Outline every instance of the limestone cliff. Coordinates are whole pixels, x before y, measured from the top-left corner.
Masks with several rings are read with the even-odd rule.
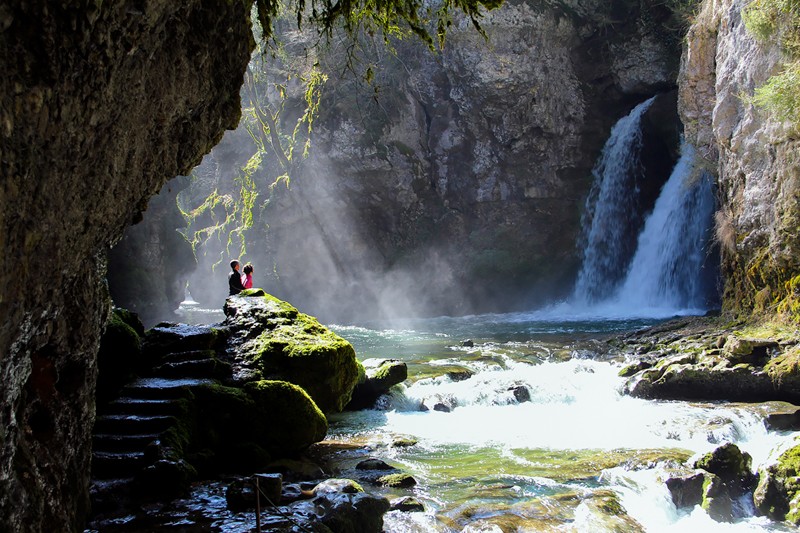
[[[614,123],[647,97],[672,88],[677,75],[678,37],[668,28],[672,14],[658,2],[600,1],[558,2],[510,1],[481,21],[489,38],[487,42],[464,21],[453,27],[444,50],[436,55],[413,43],[398,43],[395,55],[365,37],[357,51],[355,75],[347,69],[347,50],[336,49],[311,52],[330,78],[325,89],[310,156],[293,175],[289,192],[281,186],[274,188],[246,248],[259,284],[324,318],[337,321],[374,316],[375,312],[453,314],[530,307],[569,293],[581,257],[575,247],[583,204],[592,180],[591,169]],[[243,129],[229,135],[199,170],[200,183],[192,186],[193,205],[207,192],[238,175],[232,156],[252,141]],[[216,272],[216,284],[208,282],[212,262],[219,260],[220,243],[210,248],[190,283],[193,297],[215,306],[224,296],[224,274]],[[668,172],[676,149],[677,115],[662,106],[656,125],[653,166]],[[285,54],[304,57],[314,38],[290,31],[282,36]],[[290,84],[284,129],[290,132],[302,103],[302,95]],[[372,86],[357,80],[369,65],[375,76]]]
[[[717,215],[717,235],[721,242],[725,309],[745,315],[778,314],[792,321],[799,321],[800,277],[800,158],[800,142],[795,131],[787,124],[776,121],[750,103],[754,90],[779,71],[783,57],[775,43],[759,43],[748,33],[742,18],[742,10],[750,3],[746,0],[704,0],[696,22],[689,32],[680,75],[680,110],[688,137],[717,169],[722,208]]]
[[[248,1],[216,2],[210,0],[117,2],[25,0],[0,7],[0,172],[0,358],[0,522],[4,531],[81,531],[88,502],[90,433],[94,417],[94,393],[98,340],[109,309],[103,254],[168,177],[187,172],[218,141],[224,129],[235,127],[240,114],[239,89],[252,45]]]

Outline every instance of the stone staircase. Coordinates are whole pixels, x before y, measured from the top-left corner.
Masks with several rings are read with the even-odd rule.
[[[156,362],[151,371],[124,386],[117,398],[98,410],[93,433],[92,477],[92,499],[95,513],[118,510],[137,489],[137,481],[144,469],[163,458],[162,435],[178,424],[179,417],[186,408],[185,398],[189,397],[192,387],[223,382],[231,373],[230,365],[220,360],[213,348],[217,334],[209,327],[161,326],[148,332],[143,345],[143,355]]]

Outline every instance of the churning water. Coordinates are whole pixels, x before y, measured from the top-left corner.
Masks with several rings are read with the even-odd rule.
[[[410,492],[426,505],[426,513],[388,513],[385,530],[395,532],[452,531],[699,531],[747,531],[784,530],[782,526],[754,516],[726,525],[713,522],[701,508],[679,511],[673,506],[664,482],[669,475],[683,471],[693,459],[726,442],[734,442],[754,457],[754,467],[772,459],[795,438],[791,433],[767,433],[762,421],[769,405],[645,401],[621,395],[620,360],[588,338],[602,329],[602,322],[543,322],[519,314],[437,319],[407,323],[404,329],[383,330],[349,326],[334,328],[353,343],[360,358],[394,356],[408,363],[410,380],[382,404],[382,409],[333,415],[328,438],[368,448],[371,454],[414,476],[419,484]],[[597,505],[609,497],[618,499],[627,514],[611,520]],[[392,447],[399,438],[414,438],[418,443],[410,447]],[[449,411],[420,411],[421,404],[446,406]],[[608,331],[634,325],[630,322],[608,322]],[[465,336],[471,336],[475,346],[461,346]],[[364,459],[363,448],[353,454],[352,461]],[[406,495],[408,491],[389,492],[389,496]]]
[[[712,177],[698,168],[694,148],[687,143],[683,144],[680,158],[662,189],[653,209],[647,216],[643,227],[635,240],[629,239],[638,205],[639,154],[641,147],[641,118],[651,104],[652,99],[642,103],[615,125],[594,171],[595,181],[587,202],[584,220],[584,261],[578,277],[570,306],[599,316],[665,316],[703,313],[712,303],[715,286],[716,269],[710,249],[713,214],[715,207],[714,183]]]

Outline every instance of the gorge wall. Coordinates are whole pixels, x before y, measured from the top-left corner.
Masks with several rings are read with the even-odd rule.
[[[228,129],[236,126],[240,115],[239,89],[252,46],[248,1],[219,2],[204,0],[177,2],[162,0],[114,2],[29,0],[0,6],[0,62],[5,69],[0,79],[0,249],[0,443],[0,528],[4,531],[81,531],[87,510],[98,340],[110,307],[105,278],[105,253],[169,177],[188,172]]]
[[[247,239],[247,259],[256,263],[256,283],[324,319],[340,321],[384,315],[456,314],[528,308],[569,294],[581,258],[576,246],[583,204],[592,182],[591,169],[614,123],[647,97],[674,89],[681,41],[673,14],[659,2],[618,1],[546,2],[530,0],[508,2],[482,20],[488,43],[464,21],[451,30],[444,51],[434,55],[415,43],[398,43],[395,55],[365,37],[349,72],[344,48],[310,52],[330,79],[325,87],[310,154],[291,178],[290,188],[274,187]],[[226,191],[236,195],[235,179],[254,148],[244,127],[230,133],[197,171],[198,180],[181,197],[188,209],[221,184],[232,183]],[[668,175],[677,154],[679,125],[673,96],[665,95],[646,118],[648,164],[656,190]],[[192,296],[207,305],[217,307],[225,296],[225,260],[214,274],[211,268],[225,248],[224,238],[198,253],[200,266],[190,281]],[[310,37],[292,30],[282,35],[285,55],[300,57],[312,50]],[[289,84],[283,130],[290,132],[303,106],[301,88]],[[359,80],[369,66],[376,76],[371,85]],[[275,158],[265,153],[265,168],[276,167]],[[263,191],[271,181],[261,175]]]
[[[722,208],[717,215],[717,236],[721,243],[724,286],[723,305],[727,310],[745,316],[778,316],[796,322],[800,321],[800,157],[800,143],[795,125],[773,119],[767,112],[752,105],[749,97],[773,75],[778,73],[786,59],[776,42],[758,42],[747,30],[741,13],[750,2],[746,0],[704,0],[695,23],[689,31],[680,74],[680,110],[687,136],[717,171]]]

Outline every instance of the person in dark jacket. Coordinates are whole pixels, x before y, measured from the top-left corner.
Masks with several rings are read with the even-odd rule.
[[[235,295],[241,292],[244,288],[241,279],[241,275],[239,271],[240,264],[239,264],[238,260],[232,260],[230,264],[232,271],[228,276],[229,282],[229,295]]]

